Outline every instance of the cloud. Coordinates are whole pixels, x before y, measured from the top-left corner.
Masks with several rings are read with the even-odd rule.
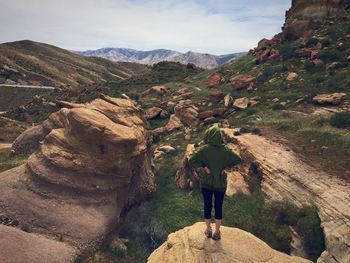
[[[146,50],[161,48],[168,48],[184,52],[190,50],[218,54],[249,50],[263,37],[269,38],[279,32],[284,20],[284,12],[290,5],[290,0],[248,0],[242,1],[230,0],[162,0],[101,0],[97,1],[89,0],[14,0],[10,1],[0,0],[3,12],[0,18],[0,42],[30,39],[60,46],[67,49],[76,50],[94,49],[104,47],[125,47]]]

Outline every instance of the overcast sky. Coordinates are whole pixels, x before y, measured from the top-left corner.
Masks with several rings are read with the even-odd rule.
[[[149,50],[161,48],[171,49],[183,52],[190,50],[204,53],[223,54],[248,50],[254,47],[261,38],[270,38],[281,30],[284,20],[285,11],[291,6],[291,0],[9,0],[0,0],[1,13],[0,18],[0,42],[7,42],[26,39],[47,43],[71,50],[80,50],[95,49],[105,47],[123,47],[144,50]]]

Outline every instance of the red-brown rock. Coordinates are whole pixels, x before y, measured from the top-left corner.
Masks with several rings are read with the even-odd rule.
[[[245,89],[251,86],[253,86],[256,80],[256,78],[250,75],[246,75],[243,74],[239,75],[238,75],[230,79],[231,85],[232,83],[233,88],[238,89]]]
[[[145,118],[148,120],[154,119],[158,117],[162,111],[162,109],[157,107],[153,107],[148,109],[145,111]]]
[[[215,92],[214,92],[210,94],[209,101],[212,102],[219,102],[223,99],[224,95],[224,93],[219,91]]]
[[[216,72],[213,72],[208,81],[208,88],[212,88],[218,86],[220,83],[221,79],[221,75]]]

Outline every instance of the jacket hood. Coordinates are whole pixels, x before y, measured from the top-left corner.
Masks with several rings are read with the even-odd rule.
[[[208,144],[215,146],[222,146],[223,144],[221,132],[219,128],[215,126],[212,127],[206,130],[205,135],[204,141],[207,145]]]

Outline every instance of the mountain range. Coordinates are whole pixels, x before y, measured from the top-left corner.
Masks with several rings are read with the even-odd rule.
[[[179,62],[183,64],[192,63],[199,67],[209,69],[217,67],[228,62],[233,59],[246,54],[245,52],[228,54],[226,55],[215,55],[204,53],[199,53],[191,51],[184,53],[176,51],[165,49],[159,49],[148,51],[143,51],[131,49],[123,48],[103,48],[95,50],[79,51],[75,51],[78,55],[101,57],[112,61],[121,62],[131,62],[152,65],[158,63],[162,61],[166,61]]]

